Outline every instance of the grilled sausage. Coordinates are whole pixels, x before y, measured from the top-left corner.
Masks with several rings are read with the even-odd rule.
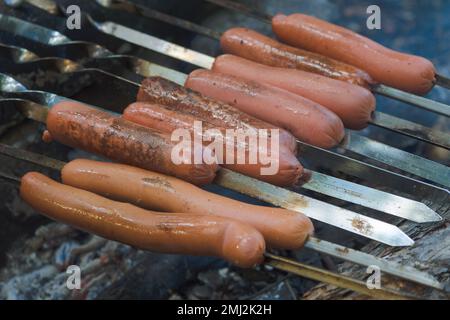
[[[391,50],[369,39],[347,29],[304,14],[294,14],[287,16],[279,14],[272,19],[272,27],[274,32],[282,41],[291,45],[325,55],[332,58],[351,64],[364,70],[370,74],[372,78],[381,83],[406,91],[417,94],[425,94],[433,87],[435,80],[435,69],[432,62],[424,58]]]
[[[222,127],[236,129],[272,129],[276,127],[246,114],[233,107],[223,103],[215,101],[189,89],[183,87],[175,83],[160,77],[151,77],[143,80],[137,97],[137,101],[144,102],[150,102],[164,105],[175,111],[186,114],[191,114],[202,121],[211,123],[218,127]],[[291,134],[284,130],[280,130],[280,146],[283,145],[293,152],[296,152],[297,148],[296,140]]]
[[[374,83],[374,80],[364,71],[351,65],[335,60],[319,54],[304,50],[284,44],[257,32],[253,30],[245,28],[232,28],[223,33],[220,40],[221,47],[224,52],[239,56],[259,63],[275,67],[291,68],[313,73],[339,80],[366,87]]]
[[[215,256],[221,257],[241,267],[250,267],[262,261],[265,245],[263,237],[257,230],[250,226],[233,220],[219,217],[183,213],[163,214],[146,210],[126,203],[118,202],[108,199],[87,191],[61,184],[39,173],[31,172],[22,177],[20,195],[30,206],[48,217],[109,239],[122,242],[146,250],[168,253]]]
[[[172,151],[176,144],[172,142],[169,135],[136,124],[97,109],[78,103],[70,101],[66,101],[58,104],[50,109],[47,119],[47,141],[49,134],[52,139],[71,147],[102,155],[113,160],[160,172],[178,177],[199,185],[210,183],[214,178],[218,167],[217,163],[211,164],[194,164],[194,160],[186,155],[186,163],[176,164],[172,159]],[[207,148],[196,149],[199,147],[193,144],[191,154],[207,152],[212,152]]]
[[[225,102],[251,115],[287,130],[300,140],[324,148],[331,148],[340,142],[345,134],[344,127],[341,120],[332,112],[320,105],[300,96],[279,88],[221,73],[214,72],[207,70],[196,70],[191,73],[186,81],[185,86],[214,99]]]
[[[90,160],[78,159],[68,163],[62,170],[62,180],[66,184],[109,197],[116,200],[130,202],[148,209],[160,211],[195,213],[234,219],[252,226],[262,233],[268,246],[286,249],[297,249],[301,247],[307,238],[314,230],[311,221],[302,214],[284,209],[259,206],[244,203],[205,191],[188,183],[172,177],[125,165],[99,162]]]
[[[229,74],[249,80],[253,80],[272,85],[299,95],[316,102],[329,109],[339,116],[347,128],[358,130],[367,126],[370,119],[375,108],[375,99],[372,93],[365,88],[304,71],[291,69],[273,67],[264,65],[235,56],[227,54],[217,57],[213,66],[212,71]]]
[[[150,103],[137,102],[132,104],[125,109],[123,117],[127,120],[170,134],[177,129],[188,129],[193,140],[195,134],[207,145],[216,140],[223,143],[213,148],[219,162],[222,166],[241,173],[278,186],[291,186],[297,183],[303,171],[302,167],[293,153],[285,148],[279,150],[271,149],[270,140],[266,142],[267,148],[262,148],[259,146],[249,145],[248,140],[242,143],[237,141],[234,136],[227,135],[225,128],[218,128],[207,122],[202,123],[202,132],[197,132],[197,129],[194,130],[194,123],[197,119],[189,114],[182,114],[159,105]],[[203,139],[205,131],[212,134],[210,142]],[[239,163],[239,155],[242,149],[245,159]],[[256,154],[254,163],[250,162],[251,156]],[[267,171],[269,166],[273,166],[273,170]],[[273,163],[261,159],[271,159]],[[257,142],[258,136],[254,141]]]

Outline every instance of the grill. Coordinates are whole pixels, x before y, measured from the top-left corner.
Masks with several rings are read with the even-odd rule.
[[[445,297],[448,293],[448,252],[429,261],[421,259],[419,266],[412,257],[435,246],[434,250],[448,246],[448,228],[446,222],[449,212],[450,171],[447,166],[450,137],[444,128],[424,126],[404,117],[377,111],[369,129],[363,132],[348,131],[345,140],[337,149],[326,150],[298,141],[300,158],[311,173],[311,178],[301,186],[290,190],[275,187],[221,168],[212,191],[228,195],[229,189],[238,193],[232,194],[247,201],[254,199],[304,213],[325,229],[307,242],[306,247],[321,254],[346,261],[336,270],[331,271],[285,257],[281,254],[267,253],[265,265],[280,270],[376,298]],[[20,123],[27,118],[30,132],[39,130],[38,122],[45,122],[47,109],[66,97],[119,113],[135,99],[139,84],[144,77],[158,75],[183,85],[187,73],[197,67],[210,68],[215,58],[189,46],[193,43],[197,47],[219,40],[220,32],[197,23],[194,12],[190,21],[159,11],[158,6],[123,0],[111,1],[76,1],[82,10],[82,30],[69,30],[65,27],[66,19],[63,14],[72,1],[29,0],[25,1],[8,1],[10,6],[3,6],[0,18],[1,46],[0,86],[1,128],[5,137],[0,145],[0,153],[6,160],[0,174],[6,181],[18,182],[16,174],[31,164],[39,166],[44,172],[58,172],[64,164],[62,150],[45,150],[48,146],[36,145],[31,149],[22,148],[30,135]],[[377,84],[372,91],[391,100],[411,104],[415,114],[444,123],[450,114],[449,105]],[[270,19],[270,15],[233,1],[210,0],[195,4],[203,14],[220,7],[253,17],[262,29]],[[355,266],[375,266],[389,276],[380,290],[369,290],[364,282],[364,270]],[[449,88],[449,80],[438,74],[436,86]],[[329,235],[335,232],[344,235],[340,240]],[[318,287],[308,293],[312,296],[324,288]],[[326,292],[338,296],[342,291]],[[186,35],[196,35],[194,42]],[[203,52],[211,51],[209,47],[203,46]]]

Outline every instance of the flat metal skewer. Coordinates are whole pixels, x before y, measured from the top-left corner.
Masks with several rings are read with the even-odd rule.
[[[316,220],[328,223],[341,229],[359,234],[371,239],[375,237],[384,239],[384,243],[392,245],[401,243],[406,246],[412,244],[412,240],[408,237],[397,227],[387,223],[357,214],[351,211],[308,197],[302,195],[255,179],[251,179],[238,173],[222,168],[215,179],[215,183],[225,187],[283,208],[303,213],[309,217]]]
[[[419,223],[440,221],[441,217],[423,203],[394,195],[361,185],[309,170],[312,175],[310,180],[306,183],[302,185],[302,188],[328,195],[333,197],[364,206],[389,214],[411,220]],[[27,116],[42,119],[38,111],[41,108],[32,107],[25,110],[20,110],[27,115]],[[55,101],[61,101],[55,95],[41,92],[42,95],[51,97],[45,100],[39,98],[35,102],[51,104]]]
[[[348,150],[378,161],[425,179],[437,183],[450,189],[450,168],[444,165],[390,146],[368,138],[357,134],[353,132],[348,132],[347,137],[341,144],[341,146]],[[389,153],[389,157],[385,156]]]
[[[370,123],[377,126],[427,142],[444,148],[450,150],[450,135],[444,132],[437,131],[406,120],[401,119],[381,112],[374,112],[374,116]],[[61,58],[40,58],[34,53],[29,51],[24,48],[6,45],[0,43],[0,59],[5,57],[8,61],[12,60],[16,64],[22,64],[32,71],[33,67],[46,69],[51,68],[56,71],[64,73],[82,69],[83,66],[73,61]],[[144,61],[140,61],[135,64],[135,71],[142,75],[148,76],[151,75],[157,75],[162,76],[182,85],[184,85],[187,75],[174,70]],[[18,72],[22,73],[22,69],[8,62],[1,66],[1,72],[13,73]],[[108,56],[109,60],[118,60],[125,59],[127,63],[131,57],[113,56]],[[104,64],[97,60],[105,60],[105,56],[100,58],[95,58],[101,70]],[[95,66],[95,61],[88,62],[84,61],[84,64]]]
[[[450,106],[442,103],[406,92],[384,85],[380,84],[372,87],[373,92],[428,110],[448,117],[450,116]],[[201,25],[196,24],[156,11],[156,10],[134,4],[126,0],[118,0],[118,1],[136,9],[144,16],[168,23],[193,32],[207,36],[214,39],[220,39],[220,34],[213,30],[207,28]],[[271,16],[249,7],[243,4],[234,1],[220,0],[205,0],[228,9],[251,16],[266,23],[271,23]],[[436,84],[448,88],[450,80],[436,74]],[[111,9],[115,9],[114,5],[110,1],[104,0],[96,0],[97,3],[106,8]]]
[[[142,16],[157,20],[171,25],[176,26],[213,39],[220,40],[221,33],[211,29],[184,19],[178,18],[160,11],[134,3],[127,1],[113,2],[109,0],[95,0],[98,4],[104,7],[113,9],[118,10],[123,10],[124,5],[130,11],[136,12]]]
[[[206,1],[217,5],[243,14],[248,15],[265,23],[269,23],[270,25],[272,18],[272,16],[270,15],[249,7],[243,4],[235,2],[236,1],[218,0],[206,0]]]
[[[424,100],[415,102],[415,98],[420,96],[401,91],[404,95],[398,93],[399,90],[387,86],[381,85],[383,88],[374,88],[375,92],[382,94],[388,97],[396,99],[417,106],[448,116],[444,107],[450,108],[450,106],[437,103],[435,105],[433,100],[423,98]],[[252,8],[250,8],[244,4],[238,3],[234,1],[226,0],[203,0],[212,3],[221,7],[251,16],[267,24],[271,24],[273,16]],[[443,87],[450,90],[450,79],[439,74],[435,74],[436,80],[435,84]],[[102,1],[97,1],[101,6],[108,7],[106,1],[102,4],[100,2]],[[129,2],[126,0],[117,0],[120,2]],[[426,102],[431,103],[431,106],[426,105]]]
[[[431,111],[444,116],[450,117],[450,106],[439,102],[435,101],[419,96],[408,93],[397,89],[380,84],[372,86],[372,91],[379,94],[383,95],[387,97],[394,98],[400,101],[408,103],[426,110]]]
[[[350,256],[351,258],[351,262],[364,266],[377,266],[384,272],[410,281],[425,285],[440,290],[444,290],[444,285],[427,273],[420,271],[413,267],[401,265],[397,263],[380,258],[367,253],[342,246],[337,244],[313,237],[310,237],[308,241],[305,243],[305,247],[337,258],[344,259]]]
[[[311,171],[311,179],[300,187],[321,193],[335,198],[354,203],[387,213],[395,213],[394,215],[402,218],[420,223],[434,221],[439,221],[443,218],[423,203],[371,188],[358,184],[313,171]]]
[[[370,297],[381,299],[393,299],[397,300],[414,299],[418,299],[418,297],[412,297],[405,293],[397,292],[389,289],[383,288],[376,290],[369,290],[364,282],[356,280],[346,276],[328,271],[320,268],[314,267],[289,259],[269,253],[264,253],[265,259],[263,264],[274,268],[283,271],[314,280],[334,285],[341,288],[352,290],[356,292],[364,294]],[[0,169],[0,178],[20,186],[21,180],[19,177],[13,176],[3,172]]]
[[[390,87],[382,84],[379,84],[371,87],[373,92],[401,101],[448,117],[450,116],[450,106],[436,101],[419,96]],[[105,33],[112,35],[129,42],[149,48],[136,40],[143,38],[139,31],[109,21],[101,23],[97,22],[87,15],[92,24]],[[252,9],[241,9],[246,6],[233,1],[213,0],[206,0],[221,6],[234,10],[243,10],[249,14],[253,15],[257,11]],[[175,25],[201,34],[212,35],[214,31],[206,31],[205,27],[191,23],[181,19]],[[160,43],[160,49],[165,49],[168,55],[177,58],[181,53],[183,47],[177,45],[166,41],[164,44]],[[169,16],[155,10],[146,8],[151,16],[162,21],[167,21]],[[196,57],[191,63],[204,68],[211,68],[212,62],[201,58],[200,61],[195,61]],[[436,83],[447,88],[449,79],[437,74],[437,79]],[[47,10],[50,14],[55,14],[55,12],[48,10],[49,5],[41,6],[37,1],[26,0],[31,4],[42,9]],[[97,3],[108,8],[114,8],[111,1],[101,0],[97,0]],[[124,3],[131,5],[141,11],[145,9],[145,7],[135,5],[125,0],[118,0]],[[148,35],[146,39],[151,44],[156,40],[165,41]],[[217,38],[217,34],[210,37]],[[131,34],[132,30],[136,33]],[[150,48],[151,50],[160,51]],[[189,55],[190,51],[185,54]],[[186,48],[183,50],[191,50]],[[259,20],[266,20],[264,18]]]
[[[413,244],[413,240],[397,227],[388,223],[359,214],[297,193],[292,191],[271,185],[226,169],[222,168],[214,182],[225,187],[265,201],[284,208],[293,210],[304,214],[311,218],[337,227],[364,237],[384,243],[393,246],[409,246]],[[45,123],[47,108],[35,103],[31,104],[21,103],[19,100],[18,108],[25,115],[37,121],[41,121]],[[9,100],[6,98],[0,100]]]
[[[342,146],[352,151],[388,164],[401,169],[449,188],[450,186],[450,180],[446,178],[450,175],[450,169],[444,166],[429,160],[419,157],[370,139],[352,133],[348,136],[355,137],[352,139],[348,139],[349,143],[342,144]],[[93,22],[100,30],[119,38],[152,50],[189,62],[193,61],[197,65],[204,68],[210,68],[214,62],[214,58],[200,53],[196,56],[196,52],[187,48],[185,52],[177,45],[171,46],[165,41],[127,27],[111,22],[98,23],[94,21]],[[405,162],[406,159],[411,162]],[[372,147],[376,149],[371,150]]]
[[[97,62],[104,68],[104,61],[120,59],[120,60],[132,65],[136,72],[144,76],[162,76],[183,85],[186,78],[185,74],[130,56],[115,55],[100,46],[91,43],[77,42],[70,42],[49,47],[57,50],[61,49],[64,53],[64,56],[68,55],[84,62],[88,56],[90,58],[87,64],[97,66]],[[398,190],[399,186],[404,191],[406,186],[415,186],[411,190],[410,195],[415,197],[419,195],[423,201],[433,196],[433,199],[428,202],[444,201],[448,194],[438,196],[445,191],[440,189],[435,186],[411,179],[401,175],[386,171],[376,168],[377,172],[374,179],[381,174],[383,177],[383,184],[390,184],[393,190]],[[348,174],[352,175],[356,173],[364,171],[366,175],[375,168],[346,157],[340,154],[308,145],[299,141],[299,145],[302,150],[301,154],[308,159],[308,155],[313,151],[318,154],[310,157],[316,162],[324,157],[329,160],[320,165],[325,168],[338,168],[342,169],[349,168]],[[27,52],[22,48],[13,47],[14,53],[9,52],[11,46],[6,53],[12,57],[17,63],[24,62],[36,61],[36,55],[30,52]],[[34,96],[35,100],[43,104],[51,104],[55,97],[48,93],[44,94],[42,92]],[[3,80],[21,88],[20,90],[25,90],[20,84],[8,78]],[[334,189],[322,188],[322,193],[333,196]],[[356,190],[345,193],[348,195],[362,194]],[[369,200],[365,205],[369,207],[375,202]],[[378,206],[373,208],[382,212],[383,207]],[[349,166],[341,166],[348,162],[352,164]],[[359,201],[350,200],[359,204],[360,199],[355,199]],[[16,91],[20,89],[16,88],[8,91]],[[75,66],[70,69],[81,69]],[[329,161],[334,158],[339,161]],[[394,215],[396,212],[387,212]],[[36,28],[44,28],[37,25]],[[45,54],[48,54],[48,50],[45,50]],[[411,206],[412,211],[415,206]],[[30,98],[29,93],[26,97]],[[45,100],[40,99],[44,96]],[[316,192],[318,186],[315,186]]]
[[[391,300],[417,299],[417,297],[412,297],[404,294],[400,295],[396,292],[389,289],[383,288],[381,291],[369,289],[364,282],[350,278],[346,276],[338,274],[294,261],[278,256],[266,253],[266,264],[270,265],[275,268],[308,278],[327,283],[340,287],[344,287],[368,296],[372,296],[378,299]]]
[[[436,74],[436,85],[438,85],[447,89],[450,89],[450,78],[444,76],[440,74]]]
[[[450,134],[442,131],[437,131],[410,121],[405,120],[397,117],[394,117],[388,114],[376,111],[370,123],[373,125],[381,127],[388,130],[409,136],[441,147],[450,150]]]
[[[207,55],[172,43],[133,29],[109,21],[100,23],[90,18],[91,23],[101,31],[126,41],[169,56],[181,60],[185,61],[205,69],[211,69],[215,59]]]
[[[426,273],[420,271],[410,267],[401,266],[395,263],[355,250],[323,240],[311,236],[305,244],[307,248],[348,261],[367,266],[372,265],[378,265],[382,271],[395,276],[427,286],[437,289],[442,290],[442,284]],[[60,171],[66,163],[62,161],[28,151],[5,145],[0,143],[0,154],[6,155],[11,157],[55,170]],[[294,273],[300,275],[299,272],[304,269],[305,264],[299,269],[295,268],[298,262],[288,259],[279,257],[271,254],[266,254],[271,258],[276,260],[283,259],[285,267],[282,270]],[[335,280],[342,278],[344,276],[337,274],[322,274],[323,269],[319,269],[316,274],[320,276],[319,278],[312,278],[319,281],[325,281],[329,278],[322,279],[321,275],[328,276],[332,275]],[[20,183],[20,178],[11,176],[0,172],[0,175],[9,180]],[[268,264],[277,267],[271,264],[269,259]],[[309,274],[300,274],[306,276]]]
[[[95,59],[98,64],[103,65],[101,60],[112,59],[120,60],[132,65],[134,71],[144,76],[155,75],[159,75],[183,85],[187,76],[174,70],[169,69],[132,56],[114,55],[110,52],[108,53],[97,46],[89,43],[72,42],[65,38],[62,43],[58,43],[56,49],[60,49],[65,45],[69,49],[74,47],[78,48],[82,45],[86,45],[86,51],[92,50],[93,46],[96,55]],[[393,131],[448,149],[450,142],[444,134],[412,122],[377,112],[378,116],[373,119],[370,123],[377,126]],[[157,52],[171,56],[178,59],[192,63],[189,59],[192,55],[191,51],[185,57],[182,47],[151,36],[153,49],[158,42],[160,43],[156,50]],[[23,21],[20,24],[20,33],[25,37],[36,29],[40,29],[40,33],[46,32],[48,35],[41,40],[47,44],[51,41],[56,41],[52,37],[55,31]],[[18,26],[20,20],[12,17],[7,17],[10,24],[15,26],[14,31],[17,32]],[[200,62],[200,66],[208,66],[213,63],[212,60],[204,62]],[[2,24],[0,18],[0,29],[13,31],[7,28],[8,25]],[[204,57],[196,57],[196,61],[203,61]],[[61,41],[62,37],[57,37],[56,40]]]

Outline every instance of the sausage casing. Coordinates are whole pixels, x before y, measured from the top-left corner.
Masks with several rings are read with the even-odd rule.
[[[186,163],[176,164],[172,159],[172,151],[176,143],[172,142],[169,135],[136,124],[119,117],[114,116],[106,112],[73,101],[64,101],[52,107],[48,113],[47,122],[47,129],[53,139],[71,147],[102,155],[113,160],[160,172],[178,177],[196,184],[206,184],[212,181],[218,168],[217,163],[209,164],[204,163],[195,164],[192,158],[186,159]],[[201,146],[192,145],[191,156],[196,152],[202,153],[211,151]]]
[[[198,133],[194,128],[194,123],[197,119],[191,115],[183,114],[167,109],[163,106],[155,104],[140,102],[136,102],[127,107],[124,111],[123,116],[127,120],[165,132],[169,134],[180,128],[189,130],[192,139],[194,139],[194,135],[198,135],[205,145],[211,144],[214,139],[221,142],[219,147],[210,148],[215,152],[217,160],[220,160],[219,164],[234,171],[280,186],[291,186],[297,183],[304,170],[294,154],[285,148],[278,150],[278,155],[271,148],[270,140],[266,142],[267,148],[261,148],[259,144],[254,148],[249,145],[248,140],[241,143],[235,137],[231,137],[226,133],[226,129],[213,127],[208,123],[202,123],[203,131]],[[267,168],[272,165],[278,170],[271,170],[270,174],[265,174],[263,168]],[[245,160],[240,162],[237,154],[241,154],[239,148],[243,149]],[[250,155],[251,151],[257,153],[256,161],[250,162]],[[213,132],[208,139],[204,139],[204,132]],[[261,159],[271,159],[274,163],[269,163],[265,160],[261,162]],[[207,131],[211,129],[215,129],[212,131]]]
[[[226,54],[216,58],[212,70],[216,72],[224,73],[250,80],[268,84],[291,92],[320,104],[333,112],[339,116],[346,127],[350,129],[358,130],[366,127],[370,120],[375,109],[376,100],[372,93],[363,87],[325,77],[320,75],[293,69],[273,67],[261,64],[232,55]]]
[[[90,232],[109,239],[122,242],[139,248],[158,252],[221,257],[241,267],[250,267],[262,261],[265,248],[265,243],[261,234],[251,226],[235,221],[219,217],[185,213],[178,213],[164,214],[147,210],[125,203],[114,201],[84,190],[61,184],[37,172],[29,172],[21,180],[20,195],[31,207],[52,219],[69,224],[84,231]]]
[[[287,130],[300,140],[304,142],[324,148],[331,148],[338,144],[343,138],[345,133],[343,124],[339,117],[324,107],[310,100],[277,87],[240,78],[231,75],[214,72],[207,70],[195,70],[188,77],[185,86],[212,98],[228,103],[249,114]]]
[[[287,16],[279,14],[272,19],[272,27],[274,32],[282,41],[291,45],[325,55],[363,69],[371,75],[376,81],[402,90],[421,95],[426,93],[433,87],[435,80],[435,69],[431,61],[421,57],[394,51],[379,44],[350,30],[304,14],[294,14]]]
[[[364,71],[353,66],[327,57],[319,54],[304,50],[284,44],[257,32],[253,30],[245,28],[231,28],[222,34],[220,41],[222,49],[225,53],[229,53],[235,55],[263,64],[275,67],[292,68],[318,74],[327,77],[366,87],[374,83],[374,80]]]
[[[271,129],[276,127],[266,122],[262,121],[247,114],[233,107],[222,102],[215,101],[200,94],[161,77],[150,77],[143,80],[137,97],[137,101],[142,102],[149,102],[163,105],[175,111],[186,114],[190,114],[204,122],[209,122],[218,128],[247,129],[251,128],[258,129]],[[288,132],[284,130],[280,130],[280,145],[286,146],[291,152],[296,152],[297,148],[297,144],[295,138]]]
[[[252,205],[211,193],[178,179],[138,168],[120,164],[106,163],[82,159],[77,159],[66,164],[62,171],[62,180],[66,184],[106,196],[121,201],[126,201],[153,210],[171,212],[178,212],[183,211],[189,213],[204,214],[210,216],[218,216],[237,220],[249,224],[262,233],[268,246],[286,249],[297,249],[301,247],[307,238],[314,231],[311,221],[304,215],[290,210]]]

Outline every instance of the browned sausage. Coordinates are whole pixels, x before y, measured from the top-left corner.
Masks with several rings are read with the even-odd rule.
[[[63,183],[106,196],[116,200],[129,202],[150,209],[159,211],[196,213],[235,219],[253,226],[262,233],[268,246],[286,249],[297,249],[302,246],[309,234],[313,232],[312,222],[302,214],[284,209],[251,205],[208,192],[178,179],[138,168],[119,164],[105,163],[89,160],[79,159],[68,163],[62,170]]]
[[[294,14],[287,16],[279,14],[272,19],[272,27],[274,32],[282,41],[294,46],[322,54],[358,67],[366,71],[377,81],[399,89],[417,94],[425,94],[433,87],[435,80],[435,69],[432,62],[424,58],[391,50],[369,39],[347,29],[304,14]]]
[[[274,67],[264,65],[232,55],[226,54],[216,58],[212,70],[218,72],[229,74],[249,80],[258,81],[272,85],[299,95],[316,102],[329,109],[339,116],[347,128],[358,130],[367,126],[370,119],[375,108],[375,98],[369,90],[359,86],[325,77],[320,75],[298,70]]]
[[[191,73],[186,81],[185,86],[217,100],[225,102],[251,115],[287,130],[300,140],[324,148],[331,148],[338,144],[343,138],[345,134],[343,123],[335,114],[324,107],[312,101],[282,89],[261,83],[207,70],[196,70]]]
[[[253,30],[245,28],[232,28],[223,33],[220,40],[221,46],[224,52],[232,54],[263,64],[276,67],[291,68],[319,74],[331,78],[366,87],[374,83],[374,80],[364,71],[351,65],[332,59],[322,55],[283,44],[275,40]]]
[[[251,128],[258,129],[271,129],[276,127],[246,114],[233,107],[221,102],[215,101],[189,89],[183,87],[175,83],[160,77],[151,77],[143,80],[137,97],[137,101],[157,103],[168,107],[177,112],[191,114],[202,121],[211,123],[218,127],[222,127],[236,129],[247,129]],[[296,152],[297,148],[296,140],[291,134],[284,130],[280,130],[280,145],[283,145],[293,152]]]
[[[226,142],[219,147],[212,148],[215,152],[217,159],[221,165],[234,171],[280,186],[291,186],[297,183],[303,171],[302,167],[293,153],[285,148],[278,150],[278,158],[275,152],[271,152],[271,146],[270,139],[267,143],[268,149],[257,146],[250,150],[251,145],[246,141],[242,143],[239,142],[233,137],[228,136],[225,128],[218,128],[207,122],[202,122],[203,132],[197,132],[194,129],[194,122],[199,120],[189,114],[182,114],[157,104],[138,102],[132,104],[125,109],[123,116],[127,120],[170,134],[177,129],[188,129],[193,140],[195,132],[205,145],[210,145],[214,140]],[[205,130],[213,133],[209,142],[203,139]],[[242,148],[245,158],[243,163],[238,162],[240,151],[238,148]],[[251,151],[257,153],[254,163],[250,162]],[[262,155],[266,159],[272,159],[274,163],[268,163],[260,160]],[[267,168],[273,165],[273,170],[268,171],[264,171],[263,168]],[[213,132],[209,129],[215,129]]]
[[[262,262],[265,245],[263,237],[257,230],[250,226],[233,220],[219,217],[184,213],[163,214],[146,210],[126,203],[118,202],[108,199],[87,191],[61,184],[39,173],[31,172],[22,177],[20,195],[30,206],[48,217],[109,239],[122,242],[139,248],[158,252],[197,255],[219,256],[241,267],[251,267],[256,264]]]
[[[218,168],[218,164],[188,164],[193,163],[193,159],[186,159],[189,163],[175,164],[172,160],[171,154],[176,143],[172,142],[169,135],[136,124],[97,109],[73,101],[64,101],[51,108],[47,118],[47,129],[52,139],[71,147],[102,155],[113,160],[160,172],[178,177],[196,184],[206,184],[212,181]],[[192,153],[197,152],[212,152],[208,149],[196,150],[197,146],[193,145]]]

